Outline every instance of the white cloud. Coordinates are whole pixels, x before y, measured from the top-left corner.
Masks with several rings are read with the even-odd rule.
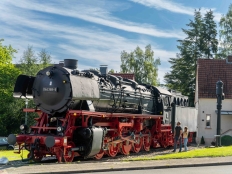
[[[64,1],[55,1],[55,3],[35,3],[31,1],[24,1],[21,3],[14,3],[9,0],[9,4],[11,2],[11,5],[25,9],[29,10],[33,10],[41,12],[54,14],[68,17],[77,18],[79,19],[113,28],[130,32],[142,34],[151,36],[167,38],[176,38],[180,39],[184,37],[183,31],[179,30],[168,30],[158,29],[154,26],[149,24],[143,23],[137,23],[124,20],[114,17],[110,14],[110,12],[98,7],[89,6],[85,4],[79,4],[74,1],[73,2],[68,4],[64,3]]]
[[[118,26],[127,31],[133,30],[137,33],[150,32],[154,31],[154,33],[147,33],[152,36],[161,34],[161,37],[172,37],[173,31],[157,31],[152,25],[143,26],[140,24],[122,20],[112,17],[108,12],[101,9],[91,7],[85,11],[77,12],[70,7],[69,11],[65,13],[67,7],[58,5],[53,7],[41,4],[36,4],[30,1],[23,1],[20,3],[15,3],[24,7],[22,8],[17,7],[12,4],[9,4],[10,1],[0,1],[0,9],[1,35],[5,40],[4,44],[13,44],[11,45],[19,51],[14,62],[18,62],[28,45],[32,45],[37,53],[41,48],[46,48],[51,54],[53,59],[52,62],[57,63],[65,58],[74,58],[79,60],[79,68],[82,69],[99,67],[100,64],[108,64],[110,69],[120,70],[120,54],[122,50],[129,52],[133,51],[138,46],[143,49],[147,44],[151,44],[156,58],[161,57],[161,66],[159,72],[163,69],[162,63],[167,61],[170,57],[175,56],[175,52],[166,51],[159,47],[151,39],[137,38],[131,39],[107,32],[95,27],[88,28],[85,26],[80,27],[75,23],[68,23],[65,21],[54,21],[53,16],[45,13],[38,13],[31,9],[37,10],[41,9],[52,14],[58,14],[70,17],[91,21],[96,19],[98,23],[108,26],[113,27],[119,25]],[[176,32],[174,32],[176,37],[183,37]],[[90,13],[92,18],[88,18],[88,13]],[[77,10],[81,10],[79,6]],[[80,16],[82,12],[84,16]],[[79,14],[79,17],[74,16]],[[160,79],[163,78],[159,75]]]
[[[176,3],[172,1],[168,0],[130,0],[130,1],[141,4],[145,6],[152,7],[150,8],[162,9],[170,11],[176,13],[178,13],[190,15],[194,15],[194,12],[195,8],[182,5],[181,3]],[[214,12],[215,19],[218,23],[219,22],[222,15],[222,14],[218,12]],[[205,12],[211,10],[207,8],[201,7],[201,11],[204,13],[207,13]],[[216,9],[210,9],[213,10],[213,11]]]
[[[193,15],[194,10],[192,9],[194,8],[189,7],[185,7],[181,4],[166,0],[129,0],[149,7],[150,7],[158,9],[164,9],[172,12],[185,14],[192,15]]]

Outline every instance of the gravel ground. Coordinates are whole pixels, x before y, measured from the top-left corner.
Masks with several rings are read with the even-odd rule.
[[[149,157],[158,155],[162,155],[172,153],[173,147],[172,147],[164,149],[165,148],[155,148],[157,149],[151,148],[149,152],[143,151],[142,151],[138,153],[130,153],[128,156],[122,155],[119,153],[116,157],[112,158],[107,156],[104,156],[101,160],[97,160],[95,161],[109,162],[113,162],[120,161],[128,159],[130,159],[138,157]],[[28,165],[36,164],[36,163],[23,162],[20,160],[14,160],[16,161],[11,161],[7,164],[10,165],[14,166],[21,165]],[[37,164],[45,163],[53,163],[51,164],[57,163],[57,161],[55,157],[46,157],[39,163]],[[95,160],[93,159],[87,159],[75,158],[73,163],[76,163],[81,161],[84,162],[92,162]],[[197,144],[191,144],[188,148],[190,151],[195,149],[204,148],[204,146],[197,146]],[[183,151],[183,148],[182,149]],[[178,152],[178,149],[177,150]]]
[[[115,157],[116,158],[112,158],[106,157],[105,160],[108,161],[115,161],[119,160],[119,161],[123,160],[130,159],[138,157],[150,157],[159,155],[163,155],[173,153],[172,150],[173,152],[173,147],[169,147],[171,148],[165,148],[167,149],[161,148],[155,148],[157,149],[151,148],[149,152],[143,151],[142,151],[138,153],[129,153],[131,154],[127,156],[121,155],[120,154]],[[188,150],[190,151],[195,149],[204,148],[204,146],[197,146],[197,144],[193,144],[189,146],[188,145]],[[184,149],[184,147],[182,147],[182,152]],[[179,149],[177,147],[177,153]],[[104,160],[104,159],[105,158],[101,159]]]

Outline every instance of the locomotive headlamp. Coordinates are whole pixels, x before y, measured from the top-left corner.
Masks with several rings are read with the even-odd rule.
[[[57,132],[62,132],[63,131],[63,127],[59,126],[58,128],[57,126]]]
[[[50,74],[50,71],[47,71],[46,74],[48,76],[50,76],[51,72]]]
[[[50,76],[54,73],[51,71],[47,71],[46,74],[48,76]]]
[[[24,125],[20,125],[20,130],[22,130],[22,132],[25,128],[25,126]]]
[[[27,125],[23,124],[20,126],[20,130],[23,131],[21,132],[26,134],[28,129]]]

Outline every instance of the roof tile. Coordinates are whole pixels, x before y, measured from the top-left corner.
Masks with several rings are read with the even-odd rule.
[[[128,79],[135,80],[135,76],[134,73],[111,73],[111,75],[117,76],[121,76],[123,78]]]
[[[230,60],[229,61],[230,57],[228,57],[228,63],[227,64],[227,60],[209,59],[198,59],[198,89],[199,95],[198,93],[199,98],[216,98],[216,83],[219,79],[220,80],[224,83],[223,89],[224,95],[225,93],[225,98],[230,99],[232,99],[232,55]]]

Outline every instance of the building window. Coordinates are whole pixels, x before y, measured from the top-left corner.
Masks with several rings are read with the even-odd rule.
[[[206,128],[211,128],[211,115],[208,115],[207,113],[206,118]]]

